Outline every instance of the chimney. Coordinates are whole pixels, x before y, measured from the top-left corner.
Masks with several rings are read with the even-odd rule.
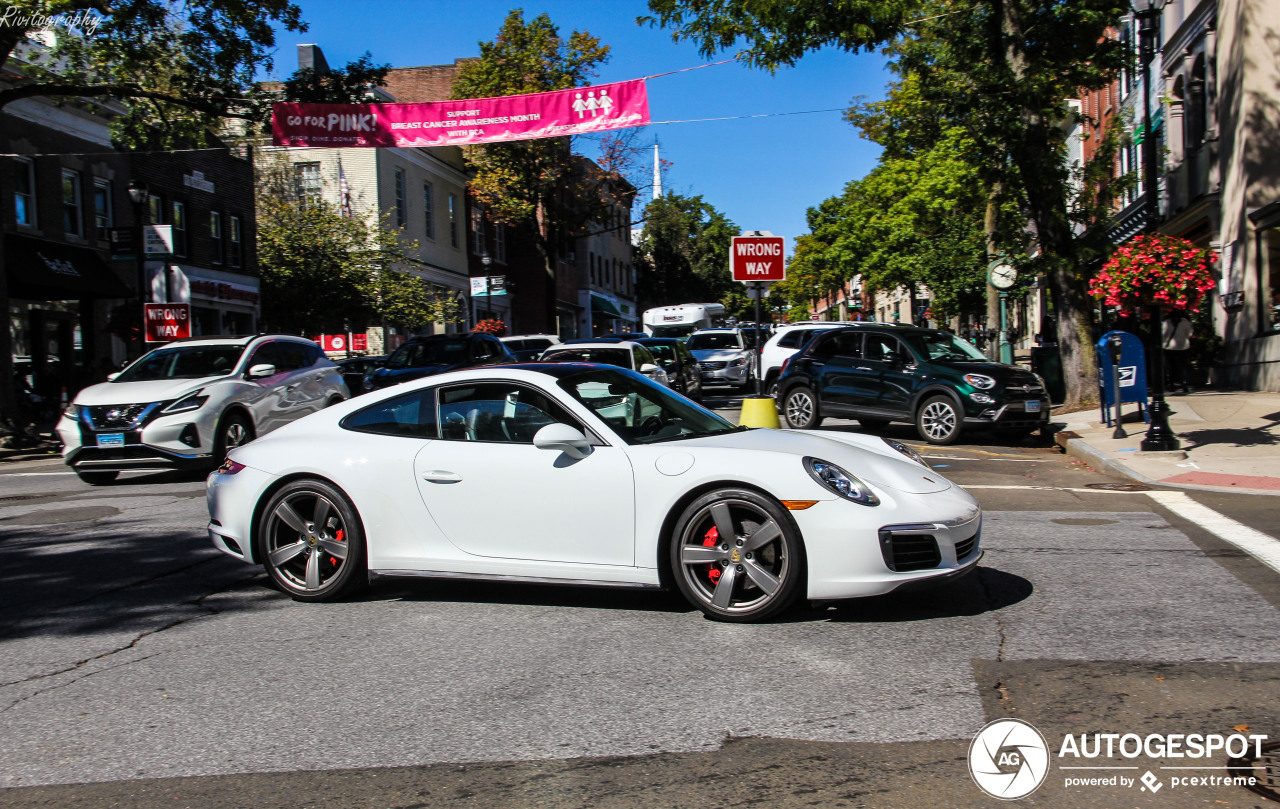
[[[329,67],[320,46],[313,44],[301,44],[297,45],[298,66],[299,70],[310,68],[318,74],[324,75],[329,73]]]

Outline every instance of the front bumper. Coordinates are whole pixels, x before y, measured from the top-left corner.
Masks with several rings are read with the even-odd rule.
[[[1037,400],[1016,401],[979,408],[977,404],[969,404],[971,412],[965,415],[964,423],[968,426],[984,426],[998,429],[1035,428],[1049,423],[1051,406],[1049,399],[1045,397]]]
[[[704,385],[720,385],[741,386],[747,384],[750,379],[749,365],[735,366],[727,366],[709,368],[705,366],[701,367],[700,372],[701,380]]]
[[[201,413],[176,414],[154,418],[141,425],[124,428],[96,428],[84,418],[73,420],[63,415],[55,428],[63,445],[64,462],[78,471],[124,471],[146,469],[200,469],[214,464],[212,449],[217,415]]]

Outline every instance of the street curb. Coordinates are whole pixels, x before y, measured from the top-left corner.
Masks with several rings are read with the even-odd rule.
[[[1054,439],[1066,454],[1086,463],[1105,474],[1152,486],[1190,490],[1253,495],[1280,496],[1280,491],[1259,490],[1236,487],[1223,487],[1192,484],[1180,484],[1154,480],[1132,470],[1122,463],[1106,456],[1087,443],[1072,431],[1064,430],[1056,433]]]

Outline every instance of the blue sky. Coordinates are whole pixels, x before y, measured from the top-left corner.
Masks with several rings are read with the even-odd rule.
[[[860,138],[837,111],[809,114],[706,122],[653,125],[644,129],[640,139],[651,145],[656,135],[664,158],[673,164],[665,175],[664,188],[683,194],[699,194],[744,230],[768,230],[787,238],[788,253],[794,238],[806,232],[805,210],[840,192],[847,181],[863,177],[874,165],[880,147]],[[344,65],[368,50],[376,61],[397,67],[439,64],[479,54],[478,41],[492,39],[515,2],[486,0],[397,2],[378,0],[356,4],[334,0],[297,0],[310,27],[306,34],[284,33],[278,40],[274,78],[284,78],[296,68],[296,44],[320,44],[330,65]],[[880,99],[890,77],[879,54],[852,55],[828,49],[807,56],[795,67],[772,74],[733,63],[656,78],[648,82],[651,121],[667,121],[842,109],[856,96]],[[635,24],[634,19],[648,11],[644,0],[546,0],[524,7],[526,20],[545,11],[566,37],[571,30],[587,30],[612,48],[611,57],[598,71],[597,83],[638,78],[725,59],[732,53],[704,59],[691,42],[673,43],[667,31]]]

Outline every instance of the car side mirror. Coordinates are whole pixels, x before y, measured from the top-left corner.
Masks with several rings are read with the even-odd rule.
[[[640,366],[639,371],[643,374],[651,374],[658,370],[659,370],[658,366],[652,363],[645,363]]]
[[[271,364],[259,364],[251,367],[248,371],[247,375],[249,379],[257,379],[271,376],[276,373],[276,367]]]
[[[567,424],[556,422],[545,426],[538,430],[533,439],[534,446],[541,449],[563,452],[573,459],[578,460],[586,457],[592,450],[590,442],[583,433]]]

